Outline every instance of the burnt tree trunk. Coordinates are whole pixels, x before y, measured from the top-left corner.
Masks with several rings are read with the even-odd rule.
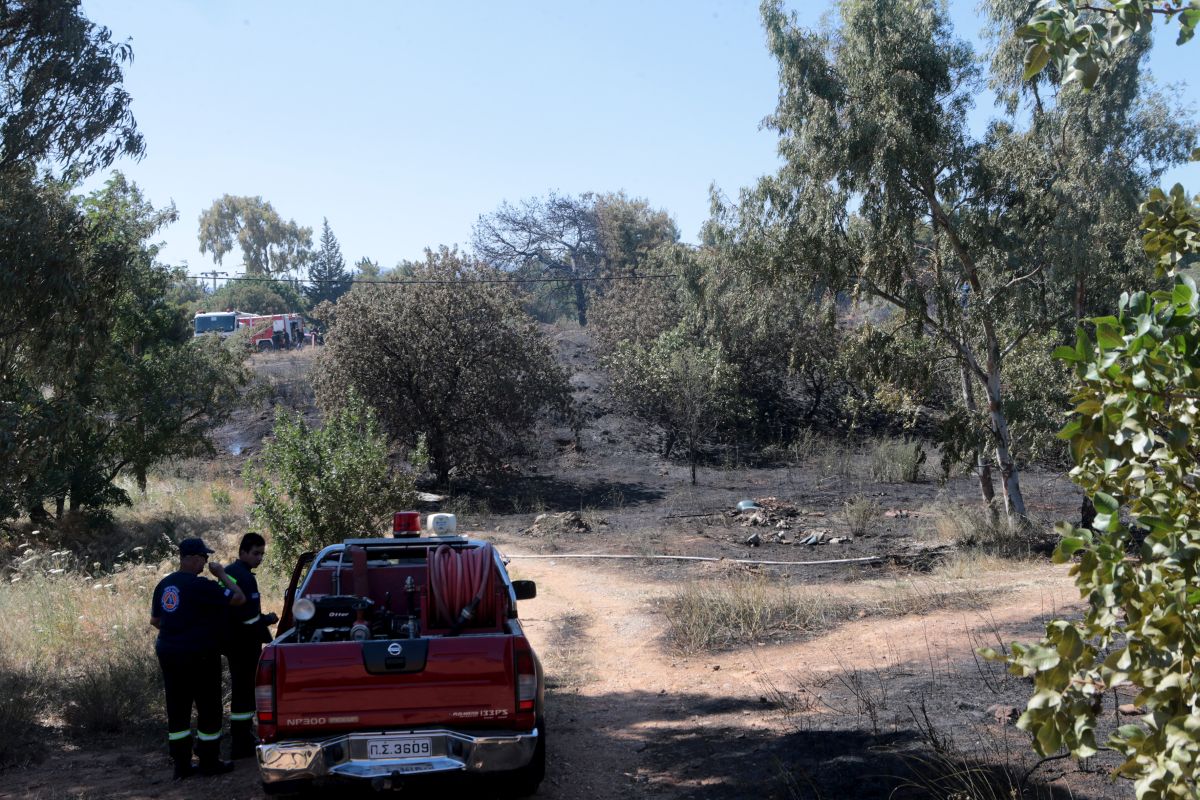
[[[587,315],[586,311],[587,305],[587,300],[584,286],[582,281],[574,281],[575,302],[577,309],[577,317],[578,323],[581,327],[585,327],[587,323]]]

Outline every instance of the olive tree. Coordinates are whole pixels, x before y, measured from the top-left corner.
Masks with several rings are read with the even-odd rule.
[[[645,200],[627,198],[623,193],[585,193],[577,197],[551,192],[546,198],[528,198],[515,205],[505,202],[494,212],[480,217],[474,229],[474,246],[477,256],[495,268],[519,272],[530,277],[564,277],[562,284],[541,284],[532,298],[536,306],[560,309],[568,292],[579,326],[587,325],[590,297],[584,282],[605,275],[635,273],[653,249],[679,240],[678,230],[667,212],[653,209]]]
[[[389,466],[389,444],[371,408],[352,393],[337,410],[328,415],[320,429],[309,426],[300,414],[277,409],[273,433],[260,454],[246,464],[244,475],[255,496],[254,517],[273,533],[272,556],[286,563],[305,551],[331,544],[355,535],[378,533],[393,511],[411,506],[414,499],[412,474],[395,471]]]
[[[677,443],[686,447],[692,484],[696,484],[696,469],[705,445],[723,432],[735,426],[746,410],[738,392],[738,372],[717,348],[695,342],[678,329],[661,335],[647,346],[625,341],[606,362],[614,377],[613,390],[618,400],[635,416],[661,430],[665,438],[664,455],[669,456]]]
[[[991,444],[1000,469],[1006,509],[1023,517],[1025,508],[1004,400],[1002,362],[1041,319],[1037,308],[1026,299],[1037,287],[1038,266],[1008,256],[1006,244],[1012,233],[1033,222],[1040,213],[986,155],[996,150],[971,141],[965,121],[979,78],[970,46],[954,37],[942,7],[908,0],[873,2],[850,0],[841,4],[840,26],[826,31],[804,30],[774,1],[762,5],[769,47],[779,64],[779,103],[768,123],[779,132],[784,168],[741,196],[740,214],[725,225],[730,240],[754,240],[763,227],[774,229],[766,270],[800,275],[888,303],[960,359],[967,380],[985,395]]]
[[[611,355],[623,341],[640,345],[653,342],[658,336],[672,329],[682,320],[686,306],[685,274],[694,272],[695,259],[684,245],[672,244],[657,248],[642,259],[647,271],[664,277],[610,281],[603,293],[593,294],[589,313],[589,326],[597,348],[602,356]]]
[[[424,433],[432,471],[444,485],[455,467],[460,471],[493,468],[519,449],[544,410],[567,414],[571,407],[568,377],[556,361],[554,348],[503,283],[488,282],[498,274],[461,256],[458,252],[444,247],[427,253],[425,262],[410,265],[408,284],[358,284],[329,312],[332,320],[315,377],[318,401],[326,410],[340,406],[351,388],[373,406],[386,430],[398,440],[412,447]]]
[[[123,86],[123,65],[132,61],[133,52],[129,42],[114,42],[110,29],[93,24],[83,14],[78,0],[14,0],[4,3],[0,19],[0,170],[6,171],[23,164],[57,164],[77,178],[108,166],[119,156],[141,157],[146,149],[130,108],[130,96]]]

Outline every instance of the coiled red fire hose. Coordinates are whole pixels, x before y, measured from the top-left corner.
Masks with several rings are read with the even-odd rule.
[[[444,543],[429,555],[430,590],[433,597],[432,610],[435,617],[429,621],[432,627],[450,628],[453,635],[476,618],[495,620],[495,594],[493,590],[494,570],[493,547],[489,542],[479,547],[457,550]]]

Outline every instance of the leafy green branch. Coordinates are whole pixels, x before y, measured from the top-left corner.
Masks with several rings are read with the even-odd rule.
[[[1117,48],[1132,36],[1149,31],[1156,16],[1168,24],[1177,20],[1179,28],[1176,44],[1183,44],[1191,39],[1200,20],[1200,4],[1195,0],[1186,3],[1163,0],[1111,0],[1107,3],[1078,3],[1073,0],[1041,0],[1027,24],[1017,31],[1029,46],[1025,58],[1023,80],[1030,80],[1052,63],[1056,65],[1065,84],[1078,80],[1085,89],[1091,89],[1099,77],[1103,63],[1112,59]]]

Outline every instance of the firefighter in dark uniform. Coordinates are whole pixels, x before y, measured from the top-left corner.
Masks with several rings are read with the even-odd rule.
[[[254,756],[257,742],[253,730],[255,707],[254,691],[257,667],[262,645],[272,639],[269,627],[279,620],[275,614],[262,614],[260,594],[253,570],[261,564],[265,551],[265,541],[261,535],[250,531],[243,536],[239,548],[238,559],[225,566],[226,573],[244,593],[247,598],[245,604],[230,609],[223,640],[223,651],[227,659],[231,681],[230,728],[232,740],[231,758],[238,759]]]
[[[220,638],[227,607],[245,604],[245,594],[226,574],[218,562],[208,562],[208,555],[213,552],[200,538],[188,538],[179,543],[180,569],[162,579],[154,590],[150,623],[159,630],[156,646],[165,688],[169,746],[176,780],[198,772],[209,776],[233,770],[233,763],[219,760],[219,748],[222,726]],[[192,765],[192,741],[191,718],[193,703],[197,713],[197,739],[195,751],[199,758],[198,768]],[[205,564],[218,581],[201,577]]]

